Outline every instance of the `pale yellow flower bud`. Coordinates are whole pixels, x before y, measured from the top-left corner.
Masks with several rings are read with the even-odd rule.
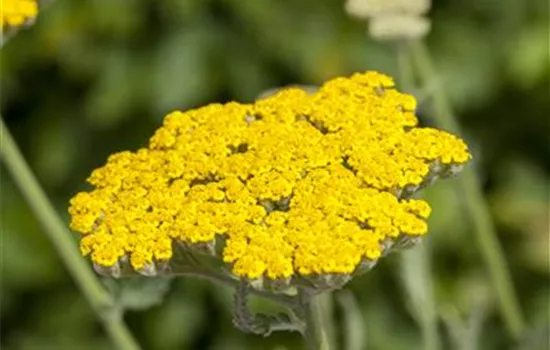
[[[371,37],[378,40],[408,40],[422,38],[430,31],[431,23],[427,18],[400,14],[391,14],[372,18],[369,22],[368,31]]]
[[[345,7],[347,12],[351,15],[365,19],[374,18],[391,14],[405,14],[418,16],[427,13],[431,6],[431,0],[347,0]]]
[[[430,23],[429,19],[423,16],[430,8],[431,4],[431,0],[348,0],[345,6],[348,13],[353,16],[364,19],[369,20],[368,32],[374,39],[381,40],[408,40],[421,38],[429,32],[430,28]]]

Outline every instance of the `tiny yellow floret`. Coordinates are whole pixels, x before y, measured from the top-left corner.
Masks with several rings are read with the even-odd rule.
[[[0,28],[4,31],[5,27],[17,27],[22,25],[26,22],[33,19],[37,16],[38,12],[38,3],[34,0],[1,0],[0,7]]]

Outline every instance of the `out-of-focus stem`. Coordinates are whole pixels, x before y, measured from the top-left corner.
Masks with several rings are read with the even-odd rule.
[[[482,192],[479,180],[476,176],[472,167],[468,165],[458,178],[456,182],[464,198],[467,210],[475,229],[478,244],[491,277],[494,291],[497,296],[503,318],[509,330],[514,337],[519,337],[524,328],[524,321],[508,268],[504,256],[487,204]],[[444,88],[441,86],[433,90],[432,100],[434,111],[434,119],[441,128],[460,135],[460,127],[454,115]],[[415,68],[424,85],[428,85],[437,78],[430,53],[423,41],[413,42],[411,54]]]
[[[338,346],[336,338],[336,325],[334,311],[335,313],[335,307],[334,292],[325,292],[327,293],[322,293],[317,296],[320,299],[319,302],[320,311],[322,316],[323,326],[326,336],[327,344],[327,348],[333,350],[338,349]]]
[[[117,349],[126,350],[139,349],[139,346],[123,321],[122,312],[116,307],[109,293],[105,290],[93,271],[82,258],[71,237],[71,233],[66,228],[65,223],[61,220],[39,184],[18,148],[2,118],[0,116],[0,152],[1,158],[34,214],[41,224],[69,272],[99,318]]]
[[[415,87],[415,79],[413,67],[411,63],[410,50],[410,46],[408,42],[401,42],[396,46],[398,69],[398,78],[399,88],[403,91],[410,94]]]
[[[423,344],[423,348],[427,350],[437,350],[441,347],[438,332],[438,320],[431,281],[432,279],[430,265],[430,251],[428,242],[423,242],[421,246],[416,247],[403,253],[401,257],[402,261],[401,268],[403,276],[404,284],[406,290],[414,311],[416,320],[422,331]],[[400,88],[410,93],[416,88],[414,72],[411,62],[409,42],[402,42],[397,48],[397,57],[399,72],[398,80]]]
[[[171,272],[169,276],[177,276],[194,277],[210,281],[219,284],[225,285],[229,287],[235,288],[239,285],[240,281],[224,273],[206,267],[196,266],[191,266],[187,267],[179,267]],[[257,295],[273,301],[286,307],[295,308],[298,302],[297,297],[284,294],[276,294],[268,291],[264,291],[252,288],[250,288],[249,293]]]
[[[311,296],[306,294],[302,294],[302,301],[303,313],[305,324],[305,332],[304,336],[307,344],[307,349],[312,350],[330,350],[329,342],[323,318],[323,314],[320,296]],[[303,291],[300,293],[306,293]]]

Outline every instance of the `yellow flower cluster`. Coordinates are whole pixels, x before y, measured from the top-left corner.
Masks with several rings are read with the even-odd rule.
[[[5,29],[3,28],[9,26],[16,27],[21,25],[28,20],[32,20],[37,16],[38,10],[38,6],[36,0],[1,0],[0,19],[0,28]]]
[[[71,201],[72,228],[84,234],[81,240],[81,251],[99,265],[109,267],[126,258],[136,270],[171,259],[173,242],[183,242],[190,246],[224,240],[223,261],[230,264],[235,275],[248,278],[285,279],[294,276],[352,273],[364,260],[376,260],[383,252],[383,242],[401,237],[425,235],[427,231],[426,219],[432,211],[426,202],[401,196],[403,189],[420,187],[435,170],[463,164],[471,158],[464,141],[450,134],[433,129],[417,127],[414,97],[396,92],[392,79],[376,72],[368,72],[347,78],[337,78],[324,84],[316,93],[309,94],[299,89],[288,89],[252,104],[214,104],[185,112],[173,112],[166,117],[163,125],[150,140],[149,146],[134,152],[123,152],[111,156],[104,167],[95,170],[89,179],[95,190],[77,194]]]

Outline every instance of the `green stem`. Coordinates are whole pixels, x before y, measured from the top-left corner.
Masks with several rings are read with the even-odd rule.
[[[305,333],[304,335],[308,350],[330,350],[328,336],[325,327],[325,323],[323,319],[323,314],[320,296],[309,296],[305,291],[301,291],[303,313],[305,324]]]
[[[342,309],[343,324],[341,328],[342,332],[342,336],[344,343],[342,348],[346,350],[362,350],[366,349],[368,331],[366,325],[365,318],[358,302],[353,293],[348,290],[343,290],[337,293],[337,299]]]
[[[170,274],[170,276],[179,276],[194,277],[235,288],[239,285],[240,280],[234,278],[225,273],[216,271],[207,267],[195,266],[189,266],[183,267],[181,266],[174,270]],[[249,293],[257,295],[273,301],[287,307],[292,308],[296,307],[297,303],[296,297],[290,295],[280,294],[276,294],[268,291],[264,291],[252,288],[250,288]]]
[[[96,313],[103,324],[112,341],[118,349],[125,350],[140,349],[123,321],[122,314],[116,307],[110,295],[104,288],[91,269],[79,253],[71,237],[71,233],[67,230],[65,224],[59,217],[23,157],[3,120],[0,115],[0,140],[1,144],[0,151],[1,158],[19,188],[34,214],[42,225],[69,272]]]
[[[400,88],[404,91],[408,93],[412,93],[415,86],[415,82],[414,71],[411,63],[410,50],[410,46],[408,42],[400,42],[396,48],[397,54],[397,59],[399,75],[399,82]]]
[[[438,332],[438,316],[433,295],[432,280],[430,272],[429,255],[429,242],[425,242],[417,246],[406,251],[402,252],[400,265],[403,283],[409,300],[413,317],[421,329],[422,335],[423,349],[430,350],[437,350],[441,348],[440,338]]]
[[[334,295],[331,291],[326,293],[322,293],[317,296],[320,309],[322,317],[324,331],[325,331],[328,349],[337,349],[336,330],[336,326],[334,316],[335,309],[334,300]]]
[[[479,180],[474,173],[474,169],[470,166],[465,168],[462,174],[458,177],[457,182],[460,190],[463,194],[467,210],[476,231],[477,241],[492,280],[494,290],[499,302],[504,321],[512,335],[517,339],[524,330],[524,321],[508,268],[504,256],[488,206],[482,192]],[[460,134],[460,127],[454,115],[444,88],[441,86],[433,91],[434,118],[440,127],[454,133]],[[432,59],[429,51],[423,42],[419,41],[412,46],[412,58],[417,70],[425,85],[429,84],[438,77],[433,66]]]
[[[422,330],[423,346],[425,350],[438,350],[440,346],[438,331],[438,316],[436,310],[431,282],[432,280],[429,257],[431,252],[429,248],[428,242],[424,242],[420,245],[403,253],[401,257],[402,261],[401,268],[403,275],[404,285],[414,311],[416,320]],[[404,91],[411,92],[415,89],[415,81],[414,71],[411,63],[410,48],[409,42],[403,42],[397,49],[397,57],[399,68],[399,81],[400,85]]]

